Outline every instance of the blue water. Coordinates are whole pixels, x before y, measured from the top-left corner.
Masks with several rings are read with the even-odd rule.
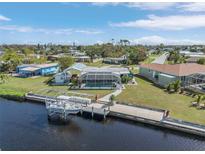
[[[3,150],[205,150],[205,139],[197,136],[175,131],[138,123],[136,122],[130,122],[117,119],[113,119],[109,118],[105,121],[93,120],[79,116],[72,116],[67,124],[65,124],[54,122],[48,122],[46,110],[42,104],[24,102],[22,103],[0,99],[0,149]]]

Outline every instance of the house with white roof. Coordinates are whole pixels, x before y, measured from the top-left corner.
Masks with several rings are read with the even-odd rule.
[[[58,63],[51,63],[49,64],[25,64],[17,66],[16,71],[17,74],[22,77],[41,76],[42,76],[54,74],[58,72],[59,71],[59,67]]]

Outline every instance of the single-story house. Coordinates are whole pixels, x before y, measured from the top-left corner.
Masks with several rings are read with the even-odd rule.
[[[185,56],[188,57],[193,58],[191,57],[200,58],[205,58],[205,54],[202,52],[191,52],[187,50],[182,50],[178,52],[180,53],[180,54]]]
[[[18,75],[22,77],[39,76],[43,76],[57,73],[59,70],[59,65],[56,63],[51,63],[49,64],[25,64],[17,66],[16,70],[16,73],[20,74]]]
[[[112,57],[105,58],[103,59],[103,63],[112,64],[125,64],[127,59],[127,58],[124,54],[124,56],[117,58],[110,58]]]
[[[197,63],[199,59],[202,59],[199,57],[191,57],[186,59],[186,63]]]
[[[184,85],[190,76],[195,74],[204,73],[205,73],[205,66],[203,65],[192,63],[187,63],[185,64],[172,64],[174,65],[166,64],[144,64],[140,65],[139,70],[139,74],[144,77],[163,87],[169,86],[167,85],[177,80],[180,80],[182,85]]]
[[[76,74],[74,73],[79,73],[79,75],[81,71],[86,67],[87,67],[85,64],[81,63],[76,63],[66,69],[64,70],[62,71],[64,72],[57,73],[54,77],[54,83],[52,84],[59,85],[65,85],[63,84],[69,83],[73,73]]]
[[[52,84],[57,85],[63,85],[69,82],[72,76],[70,72],[61,72],[54,75],[54,83]]]
[[[121,77],[124,75],[130,76],[131,74],[128,68],[111,68],[103,67],[99,68],[95,67],[86,67],[81,73],[79,79],[81,84],[81,88],[84,89],[112,89],[116,87],[121,86]]]
[[[92,59],[88,56],[76,56],[74,58],[76,63],[77,62],[90,62],[91,60]]]

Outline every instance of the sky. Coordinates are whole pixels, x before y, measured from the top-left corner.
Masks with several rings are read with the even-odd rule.
[[[111,42],[112,38],[116,41],[122,39],[128,39],[133,44],[156,45],[162,43],[169,45],[180,45],[205,44],[205,3],[167,3],[169,2],[160,3],[82,3],[5,3],[0,2],[0,44],[32,44],[43,43],[66,44],[71,44],[73,43],[86,45],[90,44]]]

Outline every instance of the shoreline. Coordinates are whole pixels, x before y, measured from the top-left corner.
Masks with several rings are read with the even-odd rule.
[[[145,123],[143,124],[148,124],[159,127],[179,131],[190,134],[204,137],[205,135],[205,126],[180,120],[178,119],[174,119],[170,117],[168,118],[163,118],[162,120],[158,121],[141,117],[131,115],[118,112],[115,112],[111,111],[108,115],[108,117],[120,118],[121,119],[136,122]],[[44,99],[42,98],[32,99],[30,96],[30,99],[26,93],[25,96],[19,96],[17,97],[12,95],[8,95],[4,97],[0,96],[1,97],[8,100],[12,100],[16,101],[21,102],[28,100],[34,102],[38,102],[44,104]],[[137,107],[141,108],[149,110],[147,111],[152,110],[156,110],[154,109],[149,108],[145,107],[139,106]],[[156,111],[161,111],[158,109],[157,108]]]
[[[21,102],[26,101],[26,98],[24,94],[24,96],[12,95],[0,95],[0,98],[4,98],[4,99],[16,101]]]

